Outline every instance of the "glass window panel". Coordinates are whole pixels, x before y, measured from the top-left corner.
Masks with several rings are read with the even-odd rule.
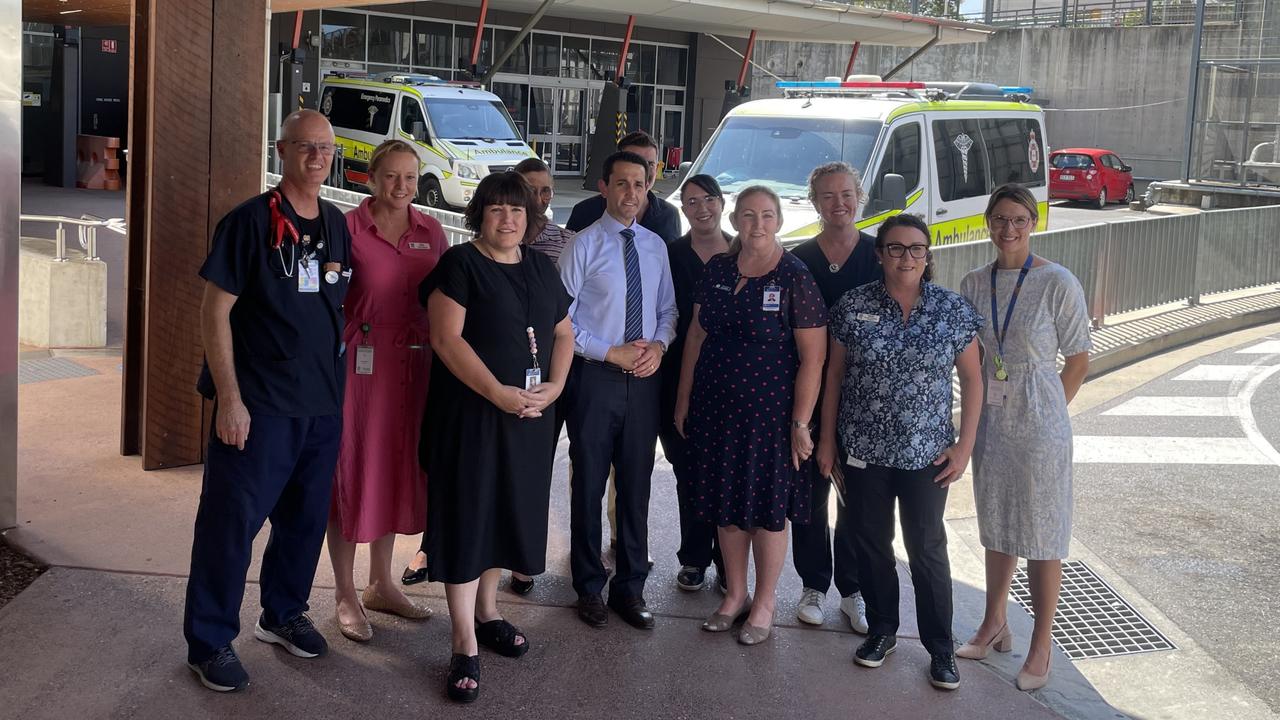
[[[527,137],[528,86],[521,83],[514,83],[494,82],[490,90],[500,98],[516,125],[522,137]]]
[[[891,209],[887,202],[882,199],[882,188],[884,177],[889,173],[899,174],[904,178],[907,195],[911,194],[919,183],[921,158],[921,140],[922,128],[918,122],[913,122],[901,126],[894,130],[871,187],[866,214],[876,214]]]
[[[353,129],[384,135],[390,127],[396,95],[394,93],[331,85],[326,87],[319,107],[336,129]]]
[[[533,87],[530,92],[528,122],[528,135],[546,135],[553,134],[554,128],[555,93],[558,91],[554,88]]]
[[[979,125],[986,149],[990,168],[990,179],[992,187],[1008,183],[1018,183],[1030,187],[1043,185],[1045,180],[1043,163],[1039,162],[1040,146],[1038,124],[1035,120],[1013,118],[981,119]],[[1115,156],[1105,155],[1102,162],[1109,167],[1115,167],[1119,163],[1109,161]],[[1037,144],[1034,150],[1035,170],[1031,169],[1033,153],[1031,145],[1033,141]]]
[[[532,75],[556,77],[559,73],[560,59],[560,36],[551,34],[532,33]]]
[[[559,120],[559,134],[563,136],[581,136],[583,131],[583,98],[586,91],[579,89],[563,89],[561,93],[561,100]]]
[[[938,191],[941,200],[948,201],[985,195],[990,191],[987,170],[987,154],[977,119],[956,119],[952,120],[937,120],[933,122],[934,152],[937,162]]]
[[[459,67],[465,67],[470,64],[475,30],[475,26],[457,25],[455,35],[455,60]],[[482,36],[481,48],[477,62],[487,68],[493,60],[492,49],[492,30],[485,30]]]
[[[582,142],[556,142],[556,156],[554,170],[559,173],[582,173]]]
[[[640,56],[640,62],[636,78],[636,82],[643,83],[655,83],[656,73],[655,71],[657,48],[653,45],[639,44]],[[631,67],[627,72],[637,72],[636,68]]]
[[[406,94],[401,96],[401,130],[420,141],[427,142],[429,138],[426,129],[426,119],[419,100]]]
[[[412,62],[411,21],[407,18],[391,17],[372,15],[368,17],[368,61],[393,65],[407,69]]]
[[[597,80],[607,80],[607,74],[616,72],[621,50],[621,43],[614,41],[594,39],[591,42],[590,60],[591,70],[591,78]]]
[[[627,109],[627,132],[643,130],[653,135],[654,131],[653,117],[655,94],[655,89],[651,86],[632,85],[628,90]]]
[[[324,58],[329,59],[365,61],[365,39],[367,15],[358,13],[342,12],[324,10],[321,14],[321,53]]]
[[[684,48],[664,47],[658,47],[657,53],[657,84],[683,86],[685,82],[685,71],[687,52]]]
[[[506,72],[522,74],[528,74],[530,70],[530,63],[529,52],[530,42],[527,36],[520,45],[502,65],[499,69],[500,72]],[[495,30],[493,45],[494,60],[504,53],[516,36],[517,31],[505,30]]]
[[[590,38],[563,36],[562,41],[563,46],[560,77],[586,79],[592,77],[590,65]]]
[[[452,26],[448,24],[415,20],[413,24],[414,48],[413,62],[415,66],[440,68],[451,68],[456,65],[451,57]]]

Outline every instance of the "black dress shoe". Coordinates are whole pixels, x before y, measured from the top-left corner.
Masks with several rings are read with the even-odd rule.
[[[406,567],[401,579],[402,584],[407,586],[420,583],[426,581],[428,573],[427,568],[423,568],[416,570]]]
[[[509,587],[512,592],[518,595],[526,595],[534,588],[535,582],[532,577],[527,580],[523,580],[512,575]]]
[[[619,598],[615,600],[615,596],[611,594],[608,605],[611,609],[631,625],[640,629],[652,629],[654,625],[654,616],[648,609],[642,597]]]
[[[954,690],[958,688],[960,683],[954,655],[950,653],[931,655],[930,674],[930,684],[936,688],[946,690]]]
[[[896,649],[896,636],[890,635],[871,635],[856,649],[854,656],[854,662],[859,665],[870,668],[877,668],[882,665],[886,657]]]
[[[604,627],[608,622],[608,615],[603,598],[599,594],[579,595],[577,610],[578,617],[585,623],[593,627]]]

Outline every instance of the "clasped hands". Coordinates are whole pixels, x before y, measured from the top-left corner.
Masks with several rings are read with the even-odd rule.
[[[557,399],[563,389],[561,383],[546,382],[538,384],[527,390],[513,386],[501,386],[492,401],[498,408],[504,412],[516,415],[520,418],[534,418],[541,417],[544,410]]]
[[[638,340],[610,348],[606,355],[605,360],[640,378],[648,377],[656,373],[661,364],[664,352],[662,344],[658,342],[645,340]]]

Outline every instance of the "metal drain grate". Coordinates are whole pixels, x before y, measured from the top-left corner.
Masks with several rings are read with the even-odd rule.
[[[1059,603],[1052,632],[1053,639],[1068,657],[1074,660],[1177,649],[1175,645],[1156,629],[1082,561],[1062,562],[1062,583]],[[1015,600],[1033,615],[1027,571],[1020,568],[1015,574],[1010,591]]]
[[[99,374],[98,371],[65,358],[57,357],[25,360],[18,363],[18,381],[20,385],[24,384],[95,375]]]

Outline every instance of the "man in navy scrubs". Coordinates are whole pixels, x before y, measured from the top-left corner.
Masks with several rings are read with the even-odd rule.
[[[253,631],[258,640],[279,645],[296,657],[313,658],[324,654],[328,646],[305,613],[328,517],[331,486],[340,440],[345,366],[342,357],[342,305],[347,288],[351,242],[341,210],[319,199],[320,188],[330,172],[335,146],[334,132],[324,115],[303,109],[286,118],[276,146],[284,165],[280,186],[245,202],[222,218],[215,231],[212,248],[199,274],[206,280],[200,319],[206,361],[198,387],[203,396],[215,401],[213,429],[209,438],[202,490],[196,519],[184,618],[189,666],[207,688],[225,692],[245,688],[249,679],[231,645],[240,630],[240,611],[254,538],[269,517],[272,526],[260,573],[262,612]]]

